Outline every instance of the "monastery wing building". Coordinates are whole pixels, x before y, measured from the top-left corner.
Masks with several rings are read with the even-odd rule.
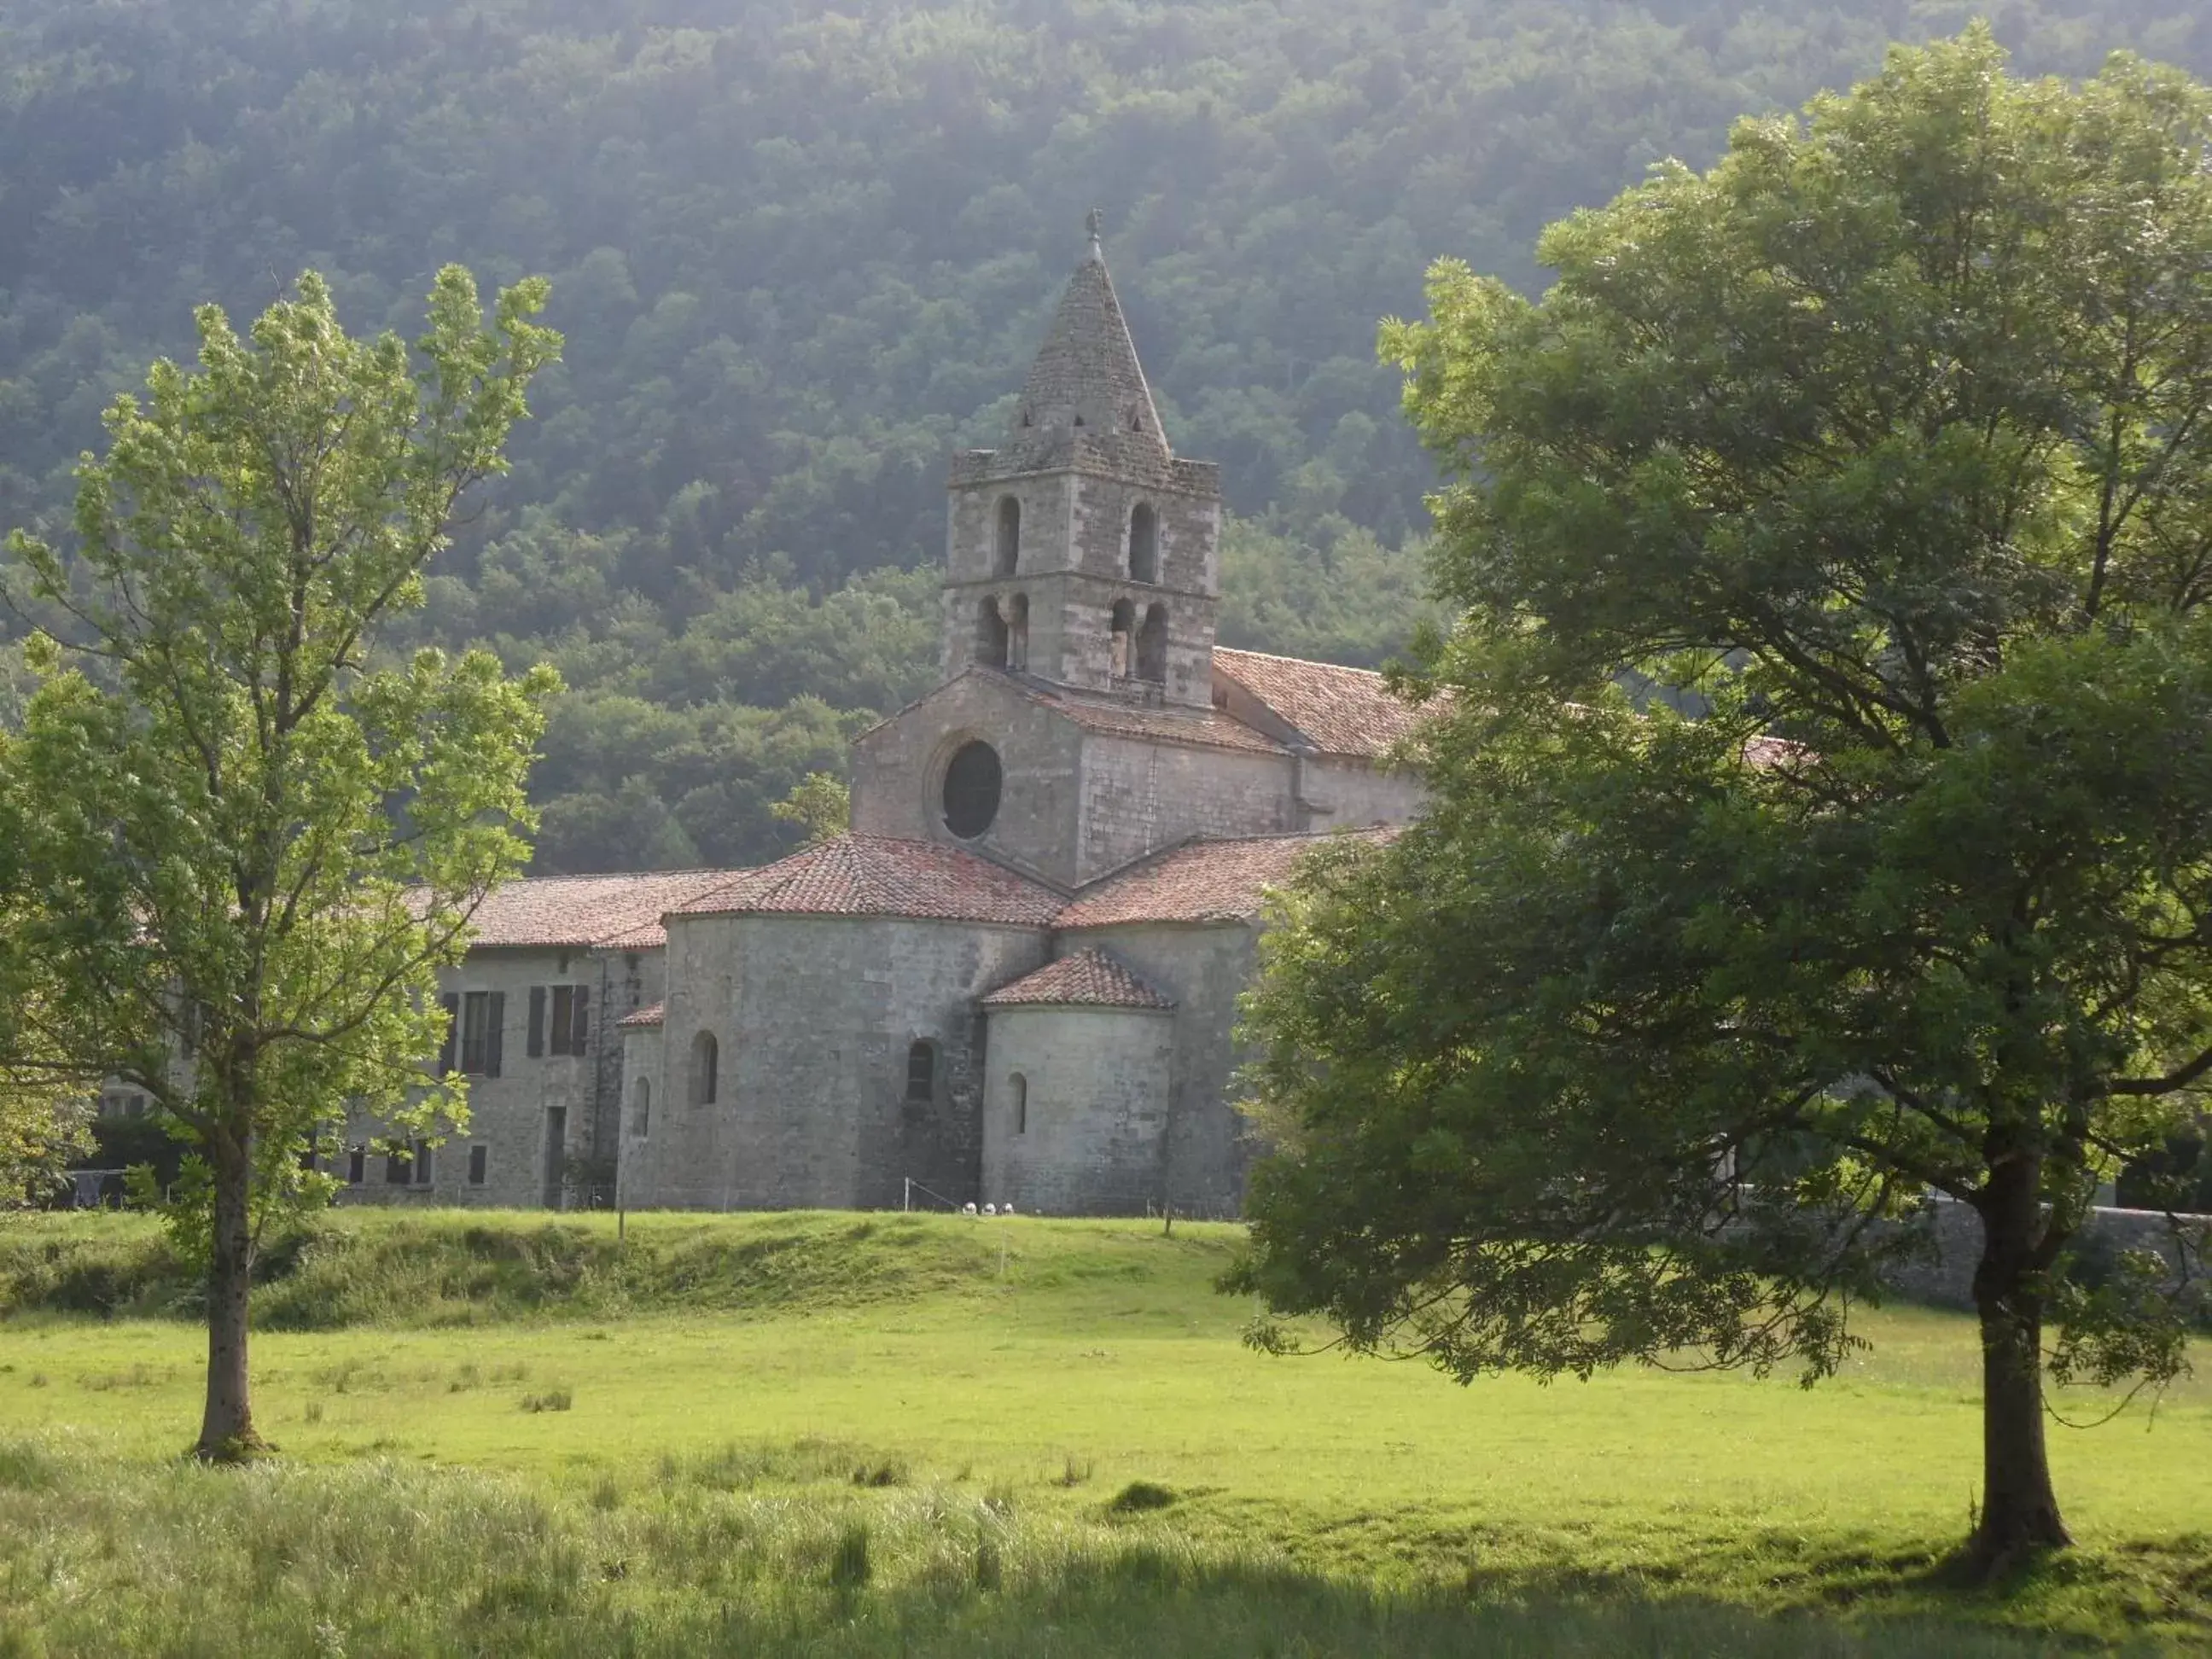
[[[550,1206],[618,1195],[629,1207],[872,1207],[990,1201],[1048,1213],[1233,1212],[1249,1154],[1229,1097],[1237,1000],[1251,972],[1262,896],[1322,834],[1385,833],[1421,806],[1420,780],[1387,760],[1417,718],[1372,672],[1218,647],[1218,471],[1171,453],[1096,239],[1066,288],[1000,447],[951,461],[939,688],[858,738],[852,755],[852,832],[757,870],[520,881],[489,899],[468,963],[447,977],[457,1043],[447,1063],[472,1073],[473,1139],[403,1159],[352,1160],[363,1194]]]

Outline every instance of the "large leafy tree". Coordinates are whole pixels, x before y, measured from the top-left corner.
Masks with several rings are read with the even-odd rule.
[[[1435,811],[1385,853],[1325,865],[1291,900],[1252,1006],[1256,1109],[1280,1149],[1255,1176],[1249,1285],[1282,1312],[1325,1314],[1358,1346],[1420,1347],[1462,1378],[1500,1366],[1583,1374],[1620,1359],[1832,1370],[1850,1343],[1845,1316],[1936,1194],[1978,1220],[1984,1486],[1972,1554],[1990,1567],[2067,1539],[2045,1455],[2045,1378],[2170,1377],[2185,1361],[2184,1326],[2152,1252],[2092,1273],[2075,1247],[2100,1182],[2197,1112],[2212,1064],[2212,94],[2184,76],[2119,57],[2086,84],[2017,81],[1979,30],[1925,51],[1894,51],[1879,77],[1791,118],[1745,121],[1709,173],[1674,167],[1542,240],[1559,283],[1534,303],[1449,262],[1432,271],[1428,321],[1385,327],[1413,420],[1455,476],[1438,501],[1440,586],[1464,617],[1432,659],[1448,698],[1429,738]]]
[[[525,778],[554,680],[547,670],[510,679],[489,653],[379,658],[378,628],[422,599],[422,576],[463,490],[495,471],[531,376],[556,354],[559,337],[530,321],[545,297],[542,281],[502,291],[489,326],[468,273],[451,267],[437,276],[422,338],[349,339],[313,273],[240,338],[213,307],[199,312],[198,366],[154,365],[143,399],[123,397],[108,411],[106,454],[83,460],[70,554],[18,532],[11,549],[33,578],[27,605],[60,622],[0,775],[0,815],[12,840],[0,982],[35,991],[0,1006],[0,1052],[17,1075],[110,1073],[143,1091],[198,1155],[174,1218],[208,1254],[209,1363],[200,1455],[229,1459],[256,1449],[247,1370],[248,1290],[259,1225],[282,1206],[318,1195],[301,1152],[350,1108],[421,1133],[465,1110],[453,1087],[424,1087],[443,1030],[434,969],[459,957],[474,901],[527,859]]]

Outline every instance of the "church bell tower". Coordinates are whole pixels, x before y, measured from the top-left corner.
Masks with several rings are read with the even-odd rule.
[[[1170,449],[1104,261],[1094,210],[1088,252],[1067,283],[1000,448],[957,453],[951,465],[943,654],[946,680],[979,666],[1130,702],[1209,707],[1218,599],[1218,468],[1176,458]]]

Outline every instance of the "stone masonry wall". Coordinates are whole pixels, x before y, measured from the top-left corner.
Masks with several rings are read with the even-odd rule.
[[[954,487],[949,504],[941,664],[946,679],[956,678],[976,661],[977,616],[987,598],[1006,617],[1018,593],[1029,602],[1027,653],[1012,665],[1060,684],[1101,691],[1127,683],[1136,666],[1132,659],[1118,680],[1113,671],[1111,612],[1117,601],[1127,599],[1139,624],[1154,603],[1165,606],[1168,625],[1167,674],[1159,695],[1169,702],[1204,708],[1212,696],[1211,657],[1218,605],[1219,496],[1112,476],[1057,472],[987,478]],[[1153,581],[1139,581],[1132,574],[1130,539],[1133,511],[1141,503],[1153,508],[1158,561]],[[1003,576],[997,568],[998,514],[1007,497],[1020,503],[1020,549],[1015,573]]]
[[[347,1193],[355,1202],[424,1202],[507,1207],[539,1207],[564,1196],[558,1176],[568,1157],[589,1155],[604,1115],[602,1094],[617,1081],[618,1052],[609,1056],[613,1033],[602,1006],[601,964],[586,951],[473,949],[460,967],[441,971],[441,993],[501,992],[505,995],[499,1077],[473,1076],[469,1084],[470,1127],[433,1151],[431,1183],[390,1186],[382,1157],[368,1158],[364,1182]],[[586,988],[591,995],[587,1052],[581,1056],[554,1055],[528,1056],[527,1037],[531,988],[564,984]],[[480,1186],[468,1182],[471,1147],[486,1148],[486,1179]],[[347,1145],[362,1143],[383,1126],[361,1121],[348,1125]],[[563,1112],[564,1135],[558,1147],[548,1143],[554,1108]]]
[[[1282,755],[1200,748],[1092,732],[1086,737],[1082,769],[1081,837],[1076,875],[1086,881],[1192,836],[1241,836],[1286,833],[1297,828],[1291,795],[1291,763]]]
[[[592,1030],[592,1062],[596,1070],[595,1107],[586,1154],[601,1166],[606,1190],[573,1195],[573,1201],[605,1206],[617,1200],[613,1186],[620,1158],[628,1097],[624,1086],[627,1045],[617,1028],[617,1021],[662,999],[665,981],[665,951],[657,950],[595,952],[600,979]]]
[[[633,1207],[896,1207],[908,1176],[961,1203],[973,1199],[981,1176],[981,1082],[974,1050],[986,1033],[975,1004],[982,993],[1042,963],[1046,938],[1041,930],[874,918],[743,916],[678,918],[672,922],[670,985],[653,1133],[624,1190]],[[712,1030],[720,1047],[720,1088],[713,1105],[690,1104],[684,1083],[694,1037]],[[929,1101],[906,1100],[909,1045],[920,1038],[937,1046],[937,1084]]]
[[[1923,1259],[1894,1268],[1888,1276],[1893,1287],[1912,1299],[1970,1311],[1973,1308],[1972,1278],[1981,1247],[1980,1219],[1969,1206],[1947,1199],[1932,1200],[1917,1225],[1925,1230],[1931,1249]],[[2081,1246],[2090,1255],[2143,1249],[2157,1253],[2194,1280],[2200,1317],[2212,1317],[2212,1295],[2208,1295],[2203,1276],[2212,1260],[2212,1217],[2182,1217],[2179,1237],[2164,1212],[2100,1206],[2091,1212]]]
[[[942,818],[941,790],[944,770],[955,750],[970,737],[982,737],[999,752],[1004,775],[999,815],[984,835],[967,845],[1065,887],[1077,880],[1079,730],[1000,677],[979,672],[955,681],[862,736],[852,751],[852,828],[859,833],[915,840],[952,841]]]
[[[1359,828],[1378,823],[1405,823],[1419,814],[1427,804],[1426,784],[1416,773],[1382,769],[1360,761],[1331,757],[1311,757],[1304,761],[1301,780],[1301,829],[1323,830]]]
[[[1180,1213],[1206,1217],[1233,1217],[1241,1208],[1245,1176],[1253,1152],[1243,1121],[1231,1105],[1231,1079],[1243,1056],[1234,1039],[1237,1002],[1255,967],[1257,927],[1234,921],[1224,924],[1150,923],[1069,931],[1060,936],[1060,952],[1098,947],[1120,959],[1176,1002],[1163,1181],[1165,1197]]]
[[[1163,1157],[1170,1112],[1176,1024],[1172,1015],[1152,1011],[1092,1007],[1013,1006],[991,1012],[981,1193],[982,1200],[1048,1214],[1129,1214],[1143,1212],[1165,1198]],[[1017,1114],[1016,1077],[1023,1079],[1022,1109]]]
[[[656,1134],[666,1137],[671,1081],[665,1067],[663,1029],[658,1025],[634,1028],[624,1033],[622,1046],[622,1100],[617,1202],[623,1208],[657,1207],[651,1159]],[[646,1134],[640,1136],[635,1110],[636,1091],[641,1084],[648,1091]]]

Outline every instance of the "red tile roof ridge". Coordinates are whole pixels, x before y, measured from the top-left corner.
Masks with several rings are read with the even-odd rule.
[[[1424,716],[1421,707],[1400,699],[1390,689],[1382,671],[1216,646],[1213,654],[1214,667],[1286,726],[1304,737],[1321,753],[1380,761],[1413,732]]]
[[[494,886],[477,901],[470,917],[471,947],[592,950],[611,940],[636,940],[635,949],[661,942],[648,938],[665,910],[741,872],[709,867],[678,871],[619,872],[525,877]]]
[[[1396,825],[1232,837],[1194,837],[1147,856],[1088,883],[1059,915],[1055,926],[1066,930],[1142,921],[1224,922],[1247,921],[1261,908],[1265,890],[1290,876],[1303,854],[1332,841],[1356,841],[1372,845],[1386,842],[1400,833]]]
[[[1176,1005],[1127,965],[1097,948],[1085,948],[1058,958],[986,994],[979,1001],[985,1008],[1021,1006],[1104,1006],[1169,1012]]]
[[[1066,901],[1060,890],[963,848],[939,842],[847,833],[803,849],[714,888],[671,910],[672,915],[775,914],[869,915],[917,920],[960,921],[1045,927]]]
[[[640,1009],[616,1021],[617,1029],[641,1029],[661,1025],[665,1020],[665,1003],[656,1003]]]
[[[1260,659],[1304,666],[1329,668],[1342,672],[1367,675],[1380,679],[1383,675],[1382,670],[1328,662],[1322,659],[1302,658],[1282,653],[1216,644],[1213,654],[1243,658]]]

